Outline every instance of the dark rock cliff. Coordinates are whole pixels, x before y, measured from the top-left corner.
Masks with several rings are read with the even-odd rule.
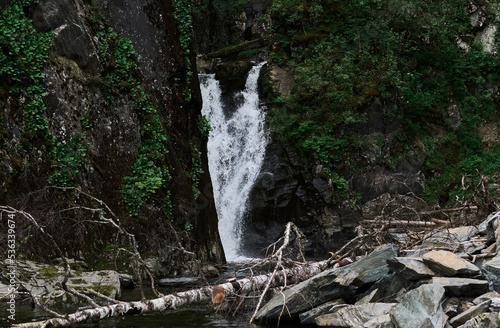
[[[323,257],[328,255],[328,251],[338,249],[356,234],[355,229],[361,220],[378,216],[382,214],[426,210],[428,206],[421,197],[431,177],[425,175],[426,163],[429,155],[422,139],[402,140],[401,136],[405,134],[405,123],[395,117],[388,117],[381,114],[384,110],[380,105],[373,104],[360,110],[365,120],[356,125],[350,132],[338,131],[337,136],[352,132],[359,145],[335,171],[346,181],[348,196],[338,197],[339,189],[328,175],[322,165],[290,143],[283,140],[278,133],[271,133],[271,139],[261,173],[250,195],[245,228],[244,249],[248,250],[250,255],[255,255],[281,236],[286,222],[292,221],[303,230],[309,241],[306,251],[309,256]],[[270,2],[248,0],[238,13],[225,19],[232,20],[233,40],[225,44],[213,42],[211,48],[201,43],[197,45],[208,68],[214,71],[221,84],[224,99],[231,99],[231,87],[242,86],[245,76],[245,61],[255,60],[269,54],[267,69],[261,71],[261,89],[263,99],[272,90],[273,96],[288,97],[294,81],[293,74],[273,61],[278,46],[266,24],[272,24],[269,14]],[[442,116],[429,111],[423,119],[428,126],[429,138],[441,140],[449,127],[455,131],[461,126],[463,118],[456,106],[451,105]],[[497,30],[496,26],[485,22],[485,14],[480,8],[472,6],[469,13],[472,25],[477,28],[475,38],[483,42],[485,52],[493,52],[491,34]],[[479,128],[480,138],[485,142],[497,142],[499,138],[490,139],[498,130],[497,124],[493,122]],[[223,40],[222,35],[216,30],[208,37],[207,30],[198,27],[208,22],[200,22],[194,30],[199,40]],[[468,46],[458,42],[458,48]],[[443,205],[447,200],[439,200]]]
[[[33,45],[18,57],[26,56],[44,43],[49,45],[38,84],[38,92],[31,92],[29,86],[35,79],[27,73],[18,81],[3,72],[0,85],[0,123],[2,134],[0,141],[0,203],[24,208],[35,213],[53,234],[68,237],[79,232],[67,233],[76,223],[92,216],[90,212],[67,211],[64,215],[54,216],[55,211],[75,204],[86,206],[97,206],[80,194],[76,188],[104,201],[121,219],[126,228],[138,237],[141,252],[159,256],[166,275],[194,260],[223,263],[224,257],[217,229],[217,220],[208,173],[206,154],[206,132],[201,114],[201,98],[197,76],[191,72],[196,68],[191,44],[180,41],[185,32],[169,1],[151,0],[62,0],[41,0],[16,11],[20,1],[1,1],[0,5],[4,15],[14,22],[32,19],[32,24],[15,33],[47,37],[44,41],[28,39]],[[105,246],[117,242],[108,238],[110,231],[86,227],[81,229],[83,235],[62,241],[69,255],[82,254],[89,260],[98,256]],[[42,97],[31,114],[31,98]],[[45,189],[44,197],[33,192]],[[0,49],[6,54],[8,44]],[[59,216],[63,221],[53,222]],[[44,198],[43,204],[35,200]]]

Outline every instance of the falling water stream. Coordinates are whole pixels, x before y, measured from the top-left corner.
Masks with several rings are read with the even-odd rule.
[[[203,104],[203,114],[207,116],[212,128],[209,138],[208,147],[209,166],[219,220],[219,229],[227,260],[232,263],[247,260],[239,253],[239,245],[241,229],[241,221],[244,215],[248,196],[262,165],[264,154],[268,139],[264,127],[264,108],[260,105],[257,90],[257,81],[260,70],[265,63],[260,63],[253,67],[248,76],[245,89],[235,96],[244,100],[237,108],[224,108],[221,99],[221,90],[213,75],[206,74],[200,76]],[[248,328],[256,326],[248,323],[246,319],[238,316],[234,317],[223,314],[214,314],[207,305],[197,304],[161,314],[151,314],[102,320],[94,325],[82,325],[82,327],[123,328],[189,328],[193,327],[220,328],[233,327]],[[26,322],[34,319],[41,320],[45,316],[44,312],[27,304],[19,303],[16,308],[17,322]],[[138,289],[122,293],[122,300],[135,300],[140,298]],[[6,309],[0,305],[0,328],[10,324],[7,320]],[[172,291],[163,291],[166,295]],[[65,309],[71,313],[75,310]]]
[[[254,66],[250,71],[247,78],[245,89],[235,96],[235,98],[243,98],[243,102],[235,108],[225,108],[221,100],[221,90],[214,74],[204,74],[200,76],[203,105],[202,114],[206,116],[212,128],[208,142],[208,150],[209,168],[214,190],[214,195],[219,222],[219,231],[222,241],[227,261],[232,262],[237,262],[245,259],[239,248],[242,230],[242,220],[245,213],[248,196],[261,168],[268,139],[264,126],[265,115],[263,106],[260,105],[257,87],[257,83],[260,71],[265,61]]]

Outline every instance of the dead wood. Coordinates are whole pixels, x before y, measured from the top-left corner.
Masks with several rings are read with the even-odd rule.
[[[130,314],[139,314],[157,312],[161,312],[188,304],[199,302],[206,302],[212,300],[213,291],[216,287],[219,291],[224,290],[224,295],[233,295],[239,292],[243,294],[262,290],[266,285],[270,288],[276,287],[285,284],[295,284],[311,277],[329,268],[333,263],[326,259],[325,261],[317,262],[282,270],[267,274],[241,279],[234,282],[229,282],[213,287],[210,286],[164,296],[155,299],[130,302],[125,302],[88,309],[67,315],[63,318],[54,318],[43,321],[23,323],[12,326],[18,328],[67,327],[79,323],[95,322],[106,318],[129,315]],[[234,286],[239,286],[237,290]]]

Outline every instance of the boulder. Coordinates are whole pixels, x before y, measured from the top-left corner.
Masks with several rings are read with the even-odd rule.
[[[49,305],[61,302],[67,305],[78,305],[83,301],[74,296],[63,292],[61,285],[64,277],[65,271],[63,267],[55,265],[49,265],[38,263],[31,261],[17,261],[18,274],[28,283],[23,284],[23,288],[36,295],[42,295],[43,302]],[[79,290],[91,289],[112,298],[119,298],[121,291],[120,276],[115,270],[103,270],[99,271],[90,271],[86,272],[80,271],[72,271],[69,276],[67,282],[67,286],[74,289]]]
[[[479,224],[478,228],[480,233],[486,235],[489,242],[494,242],[497,240],[497,236],[498,222],[500,218],[500,212],[495,212],[497,213],[490,214],[484,221]]]
[[[433,277],[430,281],[431,284],[436,284],[441,286],[445,288],[447,294],[458,296],[478,296],[488,292],[488,281],[484,280],[465,278],[438,277]]]
[[[500,313],[497,312],[493,313],[483,313],[469,320],[464,324],[458,327],[462,328],[485,328],[500,327],[500,319],[499,314]]]
[[[391,310],[396,304],[394,303],[366,303],[368,304],[354,305],[344,307],[333,313],[322,315],[316,318],[315,322],[317,326],[338,327],[345,327],[364,326],[367,322],[372,321],[371,326],[373,326],[374,320],[384,317],[383,323],[391,320],[388,315]]]
[[[413,281],[430,278],[436,274],[423,262],[424,261],[420,258],[395,257],[388,260],[389,269],[397,273],[405,278],[405,279]]]
[[[489,261],[488,261],[483,264],[483,272],[484,270],[486,276],[490,283],[492,289],[498,292],[500,292],[500,254],[499,254]]]
[[[299,315],[300,320],[301,324],[315,324],[315,319],[319,316],[328,313],[332,313],[336,310],[338,310],[347,305],[343,299],[338,299],[333,301],[321,305]]]
[[[478,315],[487,311],[491,302],[491,300],[487,300],[487,301],[481,303],[477,305],[472,307],[469,309],[450,319],[449,322],[453,327],[457,327],[465,323],[472,318],[477,316]]]
[[[413,328],[429,327],[436,328],[445,327],[447,320],[447,315],[442,311],[441,302],[445,293],[445,289],[441,286],[437,284],[426,284],[410,291],[404,295],[400,303],[392,308],[390,315],[392,321],[396,327]]]
[[[476,277],[480,276],[481,272],[479,268],[475,265],[466,260],[461,258],[455,254],[448,251],[441,251],[432,251],[423,255],[422,258],[424,262],[429,268],[446,276]]]
[[[479,230],[474,226],[463,226],[460,227],[431,232],[424,237],[424,241],[422,244],[422,248],[429,248],[439,246],[444,246],[453,248],[458,251],[462,250],[463,246],[460,243],[471,240],[474,237],[479,234]]]
[[[479,296],[473,300],[473,303],[477,305],[485,301],[495,299],[500,297],[500,295],[499,293],[495,291],[491,291]]]
[[[351,298],[359,288],[366,288],[377,281],[385,277],[389,272],[386,262],[389,258],[397,256],[397,247],[392,244],[386,244],[378,247],[370,254],[357,262],[346,266],[325,271],[313,277],[286,290],[282,293],[275,296],[258,311],[256,318],[257,321],[268,320],[276,320],[280,318],[295,318],[300,314],[326,302],[340,298]],[[287,311],[283,311],[284,303],[285,299]]]
[[[453,296],[445,299],[442,305],[443,310],[449,318],[450,317],[454,317],[458,315],[461,311],[460,308],[461,302],[460,298]]]

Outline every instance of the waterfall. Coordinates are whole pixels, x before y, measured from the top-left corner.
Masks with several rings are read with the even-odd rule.
[[[208,155],[209,169],[213,186],[215,203],[219,221],[219,231],[227,260],[232,263],[243,259],[239,251],[242,229],[242,220],[246,210],[246,203],[251,189],[259,173],[263,160],[268,139],[264,128],[265,112],[259,102],[257,87],[258,75],[265,62],[253,67],[249,73],[246,83],[245,90],[234,96],[245,100],[236,108],[224,109],[221,99],[221,90],[214,74],[200,74],[201,88],[203,103],[202,114],[206,116],[212,128],[208,142]]]

